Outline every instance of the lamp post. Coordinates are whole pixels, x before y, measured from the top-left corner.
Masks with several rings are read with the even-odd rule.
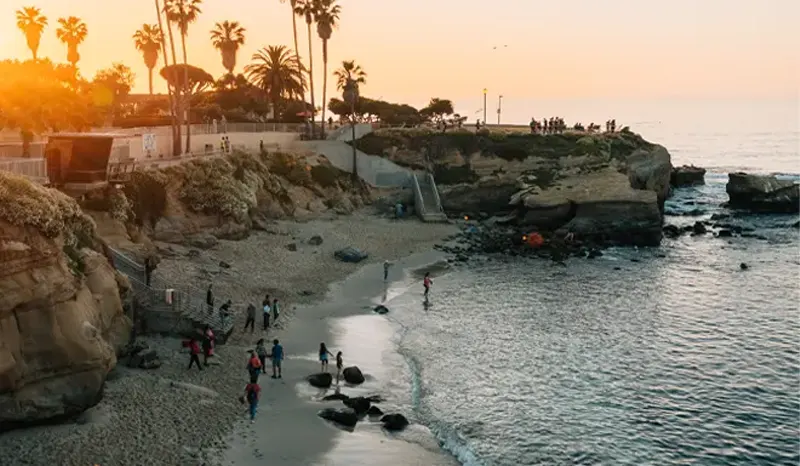
[[[503,95],[499,95],[498,101],[497,116],[497,122],[498,126],[500,125],[501,117],[501,112]]]
[[[487,92],[488,92],[486,88],[484,88],[483,91],[483,122],[484,126],[486,124],[487,112]]]

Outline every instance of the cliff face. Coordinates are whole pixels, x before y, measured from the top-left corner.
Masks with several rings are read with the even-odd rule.
[[[58,191],[43,188],[11,175],[0,173],[0,431],[26,424],[79,413],[100,400],[105,377],[116,363],[115,350],[127,342],[131,324],[123,312],[119,293],[128,283],[117,275],[103,256],[86,247],[94,244],[94,224],[80,210],[76,202]]]
[[[384,156],[401,165],[432,171],[439,186],[443,207],[452,213],[475,215],[483,214],[516,213],[516,224],[531,231],[543,231],[563,235],[571,231],[579,238],[625,244],[656,244],[660,241],[663,203],[669,193],[671,161],[667,150],[627,131],[610,134],[567,133],[551,135],[477,133],[464,132],[442,133],[394,130],[377,132],[366,136],[357,143],[362,151]]]

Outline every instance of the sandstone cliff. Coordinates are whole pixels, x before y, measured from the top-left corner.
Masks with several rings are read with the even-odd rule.
[[[100,398],[106,376],[116,363],[115,350],[127,343],[131,325],[122,308],[119,289],[125,290],[128,282],[116,273],[105,258],[89,247],[97,246],[93,221],[83,214],[75,201],[60,192],[35,185],[21,178],[0,171],[0,431],[18,426],[76,414],[96,403]]]
[[[376,131],[357,142],[359,149],[365,152],[386,157],[400,165],[432,171],[439,187],[444,209],[451,213],[477,215],[515,214],[515,222],[520,228],[564,235],[569,231],[582,239],[627,244],[656,244],[660,241],[663,204],[670,190],[671,159],[667,150],[627,131],[610,134],[569,133],[548,135],[456,131],[448,133],[414,130]]]

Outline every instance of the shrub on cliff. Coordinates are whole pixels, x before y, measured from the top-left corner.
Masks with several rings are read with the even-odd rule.
[[[166,209],[167,201],[167,197],[166,186],[169,179],[163,172],[156,170],[150,170],[146,171],[136,171],[132,174],[130,182],[126,183],[123,192],[129,204],[135,220],[139,225],[149,224],[153,227],[163,215]]]
[[[290,154],[277,152],[270,154],[270,171],[285,178],[293,184],[301,186],[309,186],[312,180],[311,167],[305,163],[298,160],[298,158]]]
[[[172,167],[164,171],[168,174],[172,173],[177,177],[183,176],[180,192],[180,200],[193,211],[208,214],[217,214],[233,218],[237,221],[242,222],[247,218],[249,209],[256,206],[256,191],[260,186],[258,177],[253,176],[253,173],[244,172],[242,182],[234,177],[235,169],[234,165],[224,158],[216,158],[208,160],[193,161],[178,167]]]
[[[25,178],[6,172],[0,171],[0,218],[12,224],[22,227],[33,227],[47,237],[52,238],[63,236],[66,247],[79,248],[91,244],[95,231],[95,225],[93,220],[82,212],[77,202],[72,198],[57,190],[44,187]]]

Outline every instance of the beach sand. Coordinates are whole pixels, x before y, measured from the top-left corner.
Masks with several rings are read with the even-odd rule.
[[[340,464],[326,460],[324,453],[332,448],[356,452],[369,444],[353,440],[369,435],[368,428],[348,437],[338,437],[338,430],[315,416],[319,407],[294,389],[305,377],[319,368],[312,358],[296,358],[300,347],[305,355],[312,355],[320,341],[330,337],[326,316],[365,311],[357,304],[309,305],[324,299],[330,284],[342,280],[355,272],[371,274],[370,279],[382,287],[382,260],[398,260],[418,252],[427,251],[458,228],[448,224],[423,224],[415,219],[396,221],[362,212],[350,216],[298,222],[280,221],[242,241],[225,241],[208,251],[198,251],[175,245],[159,244],[166,256],[155,273],[180,287],[189,285],[202,289],[213,281],[219,303],[228,298],[233,299],[236,328],[229,342],[220,346],[211,366],[202,371],[186,369],[189,360],[177,338],[149,336],[143,339],[158,353],[163,365],[159,369],[147,371],[117,367],[109,376],[103,400],[75,422],[18,430],[0,435],[0,457],[6,465],[209,465],[221,460],[231,464],[265,463],[267,457],[257,460],[253,450],[236,445],[244,439],[259,440],[260,454],[268,454],[268,464]],[[287,374],[277,387],[265,387],[258,426],[266,430],[246,430],[227,438],[236,422],[245,419],[244,408],[238,401],[248,377],[245,368],[247,352],[259,338],[279,338],[286,342]],[[246,303],[259,304],[267,292],[284,303],[277,324],[268,331],[242,332]],[[368,260],[360,264],[341,263],[332,256],[335,250],[352,245],[371,254]],[[354,280],[362,304],[374,293],[365,280]],[[314,235],[322,236],[323,243],[315,247],[307,242]],[[379,429],[369,438],[381,444]],[[300,317],[296,314],[307,307],[312,310]],[[296,245],[296,252],[286,248],[291,242]],[[439,464],[427,461],[406,464]]]

